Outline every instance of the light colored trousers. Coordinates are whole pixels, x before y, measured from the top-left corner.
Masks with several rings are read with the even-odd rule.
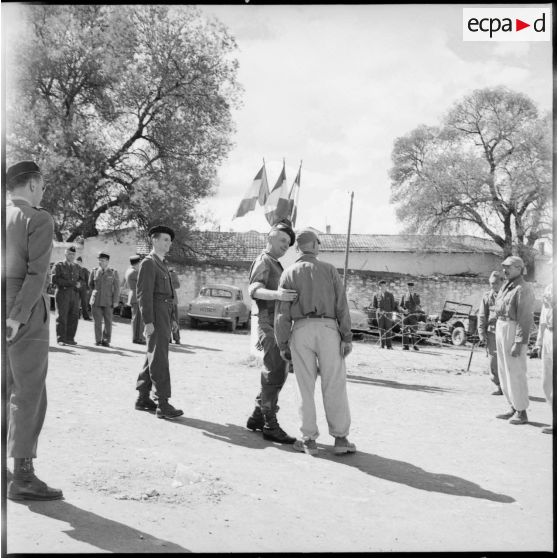
[[[547,329],[546,328],[543,335],[542,352],[542,363],[543,367],[542,378],[542,387],[547,401],[552,407],[553,401],[553,332]]]
[[[516,357],[511,357],[511,348],[515,340],[516,328],[516,322],[497,320],[496,327],[496,344],[498,364],[498,371],[501,388],[508,401],[513,408],[518,411],[526,410],[529,405],[528,387],[527,378],[527,345],[522,343],[521,348],[520,355]]]
[[[348,435],[351,421],[346,386],[346,373],[345,362],[340,353],[341,340],[336,320],[315,318],[313,319],[302,319],[295,322],[291,333],[290,346],[294,370],[300,397],[299,415],[302,421],[301,432],[304,439],[318,439],[319,433],[316,418],[316,409],[314,396],[318,367],[321,378],[321,386],[324,408],[330,436],[343,437]]]

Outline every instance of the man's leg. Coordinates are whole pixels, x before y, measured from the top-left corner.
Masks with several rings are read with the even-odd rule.
[[[69,293],[69,300],[67,328],[67,341],[75,341],[75,335],[77,330],[79,319],[79,310],[80,302],[79,293],[72,289],[68,289],[67,293]]]
[[[384,318],[385,322],[386,336],[386,345],[388,349],[392,349],[393,329],[393,320],[386,315]]]
[[[113,310],[112,306],[107,306],[103,307],[102,306],[103,314],[104,327],[102,333],[103,341],[109,343],[111,342],[112,328]]]
[[[82,318],[85,320],[90,320],[90,318],[88,308],[88,296],[89,292],[87,288],[84,288],[80,289],[80,302],[81,306]]]
[[[545,397],[552,410],[553,402],[553,348],[552,331],[547,329],[544,333],[542,349],[542,363],[543,367],[542,378],[542,386]]]
[[[56,327],[57,342],[66,342],[67,338],[67,318],[69,306],[69,300],[66,290],[58,289],[55,294],[56,306],[57,310]]]
[[[94,322],[94,326],[95,340],[97,344],[101,344],[102,340],[102,328],[103,312],[102,308],[96,305],[92,305],[92,314]]]

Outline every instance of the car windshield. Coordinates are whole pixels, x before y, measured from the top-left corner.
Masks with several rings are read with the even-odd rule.
[[[200,292],[200,296],[204,296],[211,297],[231,299],[233,294],[227,290],[215,288],[203,288]]]

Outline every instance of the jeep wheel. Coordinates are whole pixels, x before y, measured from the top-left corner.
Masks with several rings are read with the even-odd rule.
[[[237,324],[237,318],[233,318],[232,321],[227,324],[228,330],[228,331],[233,332],[236,330]]]
[[[453,345],[457,346],[461,346],[465,344],[467,340],[467,338],[465,330],[463,327],[458,326],[453,329],[451,336],[452,341]]]

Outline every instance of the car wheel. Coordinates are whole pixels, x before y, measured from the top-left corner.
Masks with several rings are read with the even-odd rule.
[[[229,331],[233,333],[236,329],[237,325],[237,318],[233,318],[231,322],[228,322],[227,326]]]
[[[465,344],[467,339],[466,333],[464,328],[460,326],[454,328],[452,332],[451,337],[453,345],[457,346],[461,346]]]

